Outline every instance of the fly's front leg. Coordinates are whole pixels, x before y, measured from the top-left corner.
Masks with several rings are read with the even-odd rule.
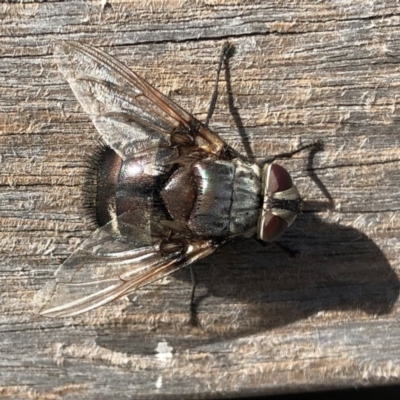
[[[316,140],[315,142],[307,144],[308,145],[303,145],[292,151],[288,152],[281,153],[271,156],[268,157],[257,163],[261,166],[266,165],[264,164],[269,164],[278,159],[281,159],[290,158],[294,155],[305,150],[309,149],[313,153],[323,150],[323,144],[321,140]]]

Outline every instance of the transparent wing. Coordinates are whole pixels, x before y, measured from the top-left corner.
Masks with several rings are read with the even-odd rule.
[[[207,152],[212,153],[223,158],[236,153],[216,135],[191,115],[158,91],[143,79],[120,62],[98,49],[78,42],[61,42],[56,47],[55,52],[58,57],[59,68],[69,83],[73,91],[83,108],[88,113],[97,129],[107,144],[116,151],[123,160],[135,153],[146,148],[164,144],[179,144],[198,147]]]
[[[211,241],[180,239],[169,240],[163,239],[158,240],[150,235],[150,224],[146,225],[132,224],[132,216],[125,213],[94,232],[59,268],[56,273],[55,280],[39,291],[34,300],[40,314],[53,317],[73,316],[90,310],[105,304],[113,300],[129,294],[138,288],[162,278],[187,265],[211,254],[215,251],[216,247]]]

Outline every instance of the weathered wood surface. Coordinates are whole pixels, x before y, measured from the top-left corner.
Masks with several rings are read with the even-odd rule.
[[[68,398],[92,399],[212,397],[245,395],[399,382],[400,370],[399,273],[400,229],[400,7],[397,1],[356,1],[184,2],[158,1],[18,2],[0,4],[0,285],[0,380],[2,397],[47,399]],[[104,47],[201,119],[205,118],[221,46],[228,38],[237,48],[222,81],[218,105],[211,126],[238,150],[259,157],[287,150],[316,139],[323,139],[325,150],[314,155],[301,154],[283,163],[292,174],[307,202],[305,212],[280,242],[301,254],[291,261],[276,248],[264,248],[250,240],[234,242],[198,264],[198,328],[190,328],[188,308],[191,286],[189,272],[184,270],[158,285],[149,286],[131,297],[76,318],[54,320],[37,317],[32,310],[32,299],[61,263],[95,227],[91,213],[83,204],[91,199],[90,161],[98,145],[95,130],[58,72],[52,56],[52,40],[73,39]]]

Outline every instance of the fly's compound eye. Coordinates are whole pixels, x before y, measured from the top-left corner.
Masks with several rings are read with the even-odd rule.
[[[270,242],[275,240],[282,235],[285,231],[294,221],[300,211],[301,200],[298,191],[286,169],[276,164],[265,165],[263,170],[262,177],[263,206],[258,223],[258,238],[266,242]]]

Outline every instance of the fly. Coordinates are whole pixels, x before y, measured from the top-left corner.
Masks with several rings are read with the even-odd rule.
[[[101,159],[98,180],[96,214],[100,226],[56,271],[55,280],[39,292],[37,298],[41,306],[40,313],[45,316],[58,317],[77,315],[129,294],[141,287],[158,280],[215,252],[222,244],[236,237],[249,237],[256,234],[257,238],[265,242],[274,241],[293,223],[300,211],[301,203],[299,193],[288,172],[282,167],[273,163],[273,157],[262,165],[249,162],[207,127],[212,111],[207,115],[207,123],[203,124],[121,63],[97,48],[76,42],[62,42],[55,48],[59,57],[59,67],[81,105],[91,119],[107,147]],[[218,77],[229,46],[224,48],[218,70]],[[211,109],[216,105],[217,85],[214,90]],[[290,155],[313,145],[308,145],[286,155]]]

